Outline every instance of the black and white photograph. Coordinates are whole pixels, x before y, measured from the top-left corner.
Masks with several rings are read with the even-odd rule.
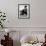
[[[28,4],[18,4],[18,18],[25,19],[31,18],[30,17],[30,5]]]

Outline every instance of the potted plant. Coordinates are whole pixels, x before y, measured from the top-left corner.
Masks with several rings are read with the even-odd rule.
[[[4,23],[6,19],[6,16],[4,12],[0,11],[0,27],[3,28],[4,27]]]

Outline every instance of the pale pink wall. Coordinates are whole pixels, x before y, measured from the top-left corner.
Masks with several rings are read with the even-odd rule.
[[[45,3],[46,5],[46,0],[6,0],[8,1],[4,0],[0,0],[0,9],[3,11],[5,11],[9,22],[6,23],[6,27],[46,27],[46,7]],[[18,4],[30,4],[30,19],[18,19]]]

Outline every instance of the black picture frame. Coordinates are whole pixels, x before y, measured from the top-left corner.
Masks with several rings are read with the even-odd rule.
[[[30,17],[30,4],[18,4],[18,18],[21,19],[29,19]]]

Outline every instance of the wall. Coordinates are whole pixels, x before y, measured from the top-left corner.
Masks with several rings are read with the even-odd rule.
[[[8,21],[5,26],[8,27],[46,27],[46,7],[45,3],[46,5],[46,0],[31,0],[33,1],[29,0],[0,0],[0,10],[5,11],[7,16]],[[27,3],[25,4],[30,4],[30,19],[18,19],[18,4],[22,4],[25,3],[23,4]],[[31,6],[31,4],[32,4],[32,5]]]
[[[45,31],[44,33],[46,33],[46,5],[46,0],[0,0],[0,10],[3,10],[1,11],[6,12],[7,20],[7,22],[5,22],[5,26],[9,28],[7,29],[11,29],[11,31],[20,31],[20,37],[23,35],[28,33],[29,32],[30,33],[32,31],[38,31],[38,32],[41,31]],[[24,3],[29,4],[30,4],[30,19],[18,19],[18,4],[24,4],[22,3],[26,4]],[[16,37],[18,38],[18,35],[16,33]],[[16,45],[18,46],[18,42]],[[24,31],[24,32],[23,33],[23,31]],[[26,31],[26,32],[25,33],[25,31]],[[19,39],[17,39],[17,40],[18,40]],[[37,33],[37,32],[36,32],[36,33]]]
[[[24,37],[22,36],[30,36],[31,37],[32,36],[36,38],[38,38],[39,42],[41,41],[45,41],[44,40],[45,33],[46,31],[13,31],[12,29],[12,32],[9,32],[9,37],[13,39],[13,46],[20,46],[21,45],[20,40],[24,40],[20,38]],[[5,35],[7,35],[7,33],[3,31],[4,32],[0,31],[0,42],[1,44],[1,39],[5,40],[4,34]]]

